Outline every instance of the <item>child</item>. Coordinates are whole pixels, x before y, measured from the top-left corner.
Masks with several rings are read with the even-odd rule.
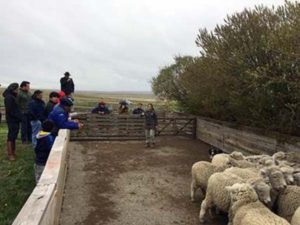
[[[49,100],[46,106],[45,112],[45,116],[48,117],[48,116],[53,109],[56,104],[58,103],[60,95],[58,94],[60,93],[55,92],[51,92],[49,96]]]
[[[38,133],[37,138],[37,144],[35,148],[35,153],[36,155],[34,169],[35,167],[35,178],[37,184],[42,174],[44,169],[54,141],[54,137],[51,134],[52,129],[53,131],[54,126],[53,122],[48,120],[47,120],[43,122],[42,126],[42,130]]]

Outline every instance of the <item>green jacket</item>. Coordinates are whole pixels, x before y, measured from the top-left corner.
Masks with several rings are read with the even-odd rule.
[[[31,94],[30,92],[26,92],[22,90],[20,90],[17,98],[17,102],[22,113],[24,113],[28,112],[28,105],[31,100]]]

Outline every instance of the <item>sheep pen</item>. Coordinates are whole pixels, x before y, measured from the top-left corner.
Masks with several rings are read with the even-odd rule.
[[[143,142],[132,141],[122,142],[70,142],[69,151],[69,166],[66,184],[60,224],[105,224],[109,225],[142,224],[152,225],[157,224],[174,224],[191,225],[198,224],[198,213],[201,205],[190,201],[191,166],[196,162],[202,160],[209,161],[208,150],[209,146],[198,140],[169,137],[159,139],[156,148],[145,148]],[[227,225],[227,218],[223,216],[218,216],[208,224],[215,225]]]

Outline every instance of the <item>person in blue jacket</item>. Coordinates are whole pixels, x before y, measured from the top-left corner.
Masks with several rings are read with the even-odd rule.
[[[55,139],[51,132],[53,129],[54,125],[52,121],[46,120],[45,120],[42,125],[42,129],[38,134],[36,138],[37,138],[37,143],[35,149],[35,156],[36,154],[34,167],[35,171],[35,178],[37,184],[43,172],[48,158],[53,145]]]
[[[49,114],[48,119],[52,121],[53,121],[54,125],[53,133],[56,137],[58,135],[59,129],[71,129],[69,130],[79,129],[84,126],[77,120],[69,120],[69,114],[73,105],[73,103],[71,99],[65,97],[63,98],[62,98],[59,105],[53,109],[53,111]]]
[[[93,114],[97,114],[106,115],[110,113],[109,109],[107,107],[105,102],[101,101],[100,101],[97,107],[95,107],[92,111]]]
[[[36,137],[38,133],[42,128],[42,126],[41,126],[43,122],[46,118],[45,113],[45,103],[43,100],[43,92],[40,90],[35,90],[32,96],[32,101],[30,102],[28,107],[30,120],[31,121],[32,135],[32,143],[34,149],[36,145]]]

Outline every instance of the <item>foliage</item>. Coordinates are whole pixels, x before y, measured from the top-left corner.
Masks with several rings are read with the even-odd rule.
[[[246,125],[250,125],[279,131],[299,135],[300,113],[300,12],[300,3],[287,1],[283,6],[269,8],[260,6],[227,16],[222,25],[218,25],[211,31],[200,29],[195,42],[200,49],[200,56],[189,60],[185,67],[175,59],[175,63],[163,69],[153,81],[152,85],[155,94],[177,101],[189,112],[218,119],[237,122]],[[168,85],[157,88],[157,81],[162,81],[164,77],[168,77]],[[164,71],[170,71],[178,67],[183,69],[173,77]]]

